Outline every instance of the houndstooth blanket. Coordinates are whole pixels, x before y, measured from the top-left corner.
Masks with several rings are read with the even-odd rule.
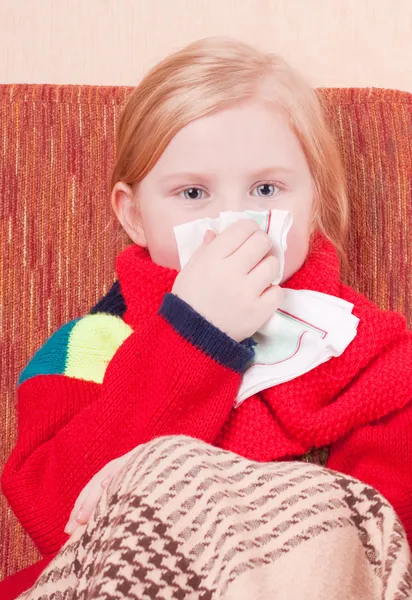
[[[76,531],[31,589],[19,596],[20,600],[70,599],[209,600],[304,600],[406,600],[412,598],[412,568],[410,550],[402,527],[392,508],[378,492],[356,480],[318,466],[296,462],[256,463],[191,438],[179,436],[159,438],[137,448],[126,465],[105,491],[92,518],[86,526]]]

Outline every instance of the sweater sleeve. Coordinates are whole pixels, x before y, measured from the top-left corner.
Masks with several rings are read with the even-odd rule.
[[[405,529],[411,549],[412,546],[412,402],[407,407],[369,425],[360,428],[351,434],[345,439],[333,445],[327,466],[332,469],[352,476],[365,483],[369,484],[382,494],[392,505],[399,517]]]
[[[133,330],[119,317],[106,314],[93,314],[71,322],[57,331],[35,355],[22,373],[18,387],[18,440],[2,474],[2,488],[15,514],[43,554],[55,553],[67,539],[64,528],[76,498],[91,477],[111,460],[126,453],[136,446],[161,435],[186,434],[212,443],[232,409],[239,387],[242,373],[253,356],[253,349],[246,344],[240,344],[216,328],[173,294],[167,294],[159,311],[137,330]]]

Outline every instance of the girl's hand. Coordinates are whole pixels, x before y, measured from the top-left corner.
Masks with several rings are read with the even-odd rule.
[[[107,463],[100,471],[93,476],[80,493],[74,505],[64,531],[71,536],[77,528],[86,524],[89,520],[102,495],[104,490],[109,484],[117,473],[123,468],[131,454],[135,449],[128,453]]]
[[[272,242],[268,235],[261,230],[255,221],[249,219],[235,222],[227,229],[216,236],[211,232],[206,233],[203,244],[180,272],[175,281],[172,292],[190,305],[206,319],[238,342],[252,336],[273,314],[281,302],[282,290],[279,286],[273,286],[272,282],[279,273],[279,262],[271,252],[273,247]]]

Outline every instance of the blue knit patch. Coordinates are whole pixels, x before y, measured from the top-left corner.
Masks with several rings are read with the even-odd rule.
[[[172,293],[167,293],[158,312],[167,320],[178,333],[193,345],[224,366],[241,373],[246,370],[254,356],[254,351],[251,342],[245,344],[239,343],[211,323],[180,298]]]
[[[112,285],[108,293],[100,299],[98,303],[90,310],[90,314],[105,313],[109,314],[123,318],[123,316],[126,311],[126,304],[124,298],[122,294],[119,280],[116,280]]]
[[[81,317],[67,323],[55,332],[35,354],[21,373],[17,384],[18,386],[30,378],[39,375],[63,374],[66,366],[68,343],[72,329],[81,318]]]

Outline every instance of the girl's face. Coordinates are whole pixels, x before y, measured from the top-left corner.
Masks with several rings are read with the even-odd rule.
[[[152,260],[157,264],[179,270],[180,266],[173,226],[205,217],[217,218],[222,211],[285,209],[293,213],[293,225],[288,235],[288,247],[285,258],[284,281],[301,267],[307,255],[314,193],[314,183],[301,145],[281,112],[258,101],[241,104],[192,121],[175,135],[153,168],[140,183],[135,194],[126,184],[118,183],[113,190],[112,204],[118,218],[129,235],[137,244],[148,247]]]

